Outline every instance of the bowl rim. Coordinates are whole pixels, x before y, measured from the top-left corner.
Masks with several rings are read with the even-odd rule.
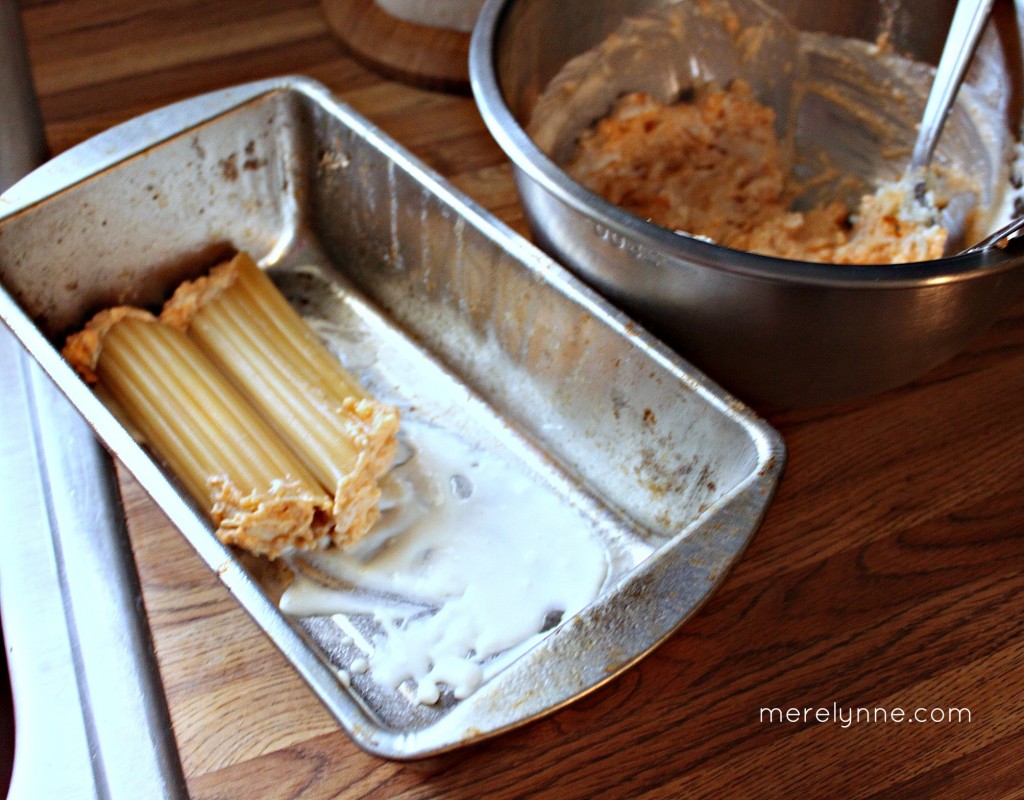
[[[495,69],[497,38],[510,7],[518,0],[487,0],[479,15],[470,41],[469,70],[471,91],[487,128],[515,167],[564,204],[590,219],[613,235],[624,236],[643,249],[666,257],[664,266],[671,269],[682,268],[675,260],[755,279],[795,284],[864,289],[887,289],[936,285],[978,279],[1016,266],[1014,254],[1018,247],[955,255],[934,260],[882,265],[834,264],[786,259],[734,249],[683,233],[676,233],[624,210],[575,181],[533,142],[508,106]]]

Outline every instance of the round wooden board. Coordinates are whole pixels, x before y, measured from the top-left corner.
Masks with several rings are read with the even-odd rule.
[[[470,34],[458,31],[415,24],[396,18],[379,8],[373,0],[321,0],[321,6],[331,31],[352,56],[375,71],[406,83],[437,90],[469,94],[468,58]]]

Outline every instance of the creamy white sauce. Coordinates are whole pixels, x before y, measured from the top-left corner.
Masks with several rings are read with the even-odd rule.
[[[295,565],[300,574],[280,601],[283,612],[299,615],[372,615],[381,631],[349,667],[351,674],[367,673],[379,684],[394,691],[404,684],[419,703],[436,703],[446,685],[457,699],[464,698],[553,624],[577,613],[598,595],[608,572],[608,556],[591,520],[524,467],[491,450],[481,450],[450,431],[404,418],[402,435],[412,446],[387,479],[381,521],[354,551],[333,550],[303,556]]]

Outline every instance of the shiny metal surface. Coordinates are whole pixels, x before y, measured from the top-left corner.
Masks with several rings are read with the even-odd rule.
[[[36,102],[17,2],[0,3],[0,32],[4,46],[0,53],[0,95],[3,99],[0,115],[0,193],[45,160],[47,155],[40,114]]]
[[[110,459],[83,420],[5,329],[0,330],[0,419],[5,429],[0,448],[0,516],[6,528],[0,538],[0,609],[16,717],[0,720],[0,725],[11,726],[13,769],[7,797],[13,800],[36,798],[183,798],[187,795],[151,642]],[[0,192],[37,166],[45,157],[45,146],[23,46],[16,2],[0,4],[0,152]]]
[[[0,5],[0,40],[6,43],[0,51],[0,96],[4,99],[0,109],[0,193],[43,161],[47,154],[27,58],[18,4],[10,2]],[[13,701],[11,694],[8,659],[5,651],[1,663],[0,684],[0,791],[6,796],[13,769],[15,742],[15,723]],[[5,330],[0,330],[0,358],[18,357],[13,366],[20,366],[20,359],[26,360]],[[17,473],[32,465],[25,455],[19,454],[5,460],[0,468],[5,474],[9,470]]]
[[[1024,227],[1024,217],[1018,216],[983,239],[972,246],[965,249],[965,253],[981,252],[991,248],[1008,246],[1010,241],[1019,237],[1021,231]]]
[[[901,385],[955,354],[974,335],[987,327],[1024,288],[1024,263],[1017,248],[908,265],[873,267],[799,263],[736,251],[667,231],[622,211],[573,182],[523,130],[543,89],[568,60],[593,48],[627,17],[672,4],[639,0],[600,4],[546,0],[490,0],[483,10],[471,46],[471,77],[476,100],[492,133],[514,163],[517,183],[536,243],[618,305],[641,320],[685,356],[743,399],[768,406],[796,406],[828,403]],[[936,11],[905,18],[903,6],[884,4],[899,11],[888,26],[896,50],[930,55],[940,50],[949,19]],[[865,15],[827,5],[782,4],[803,27],[876,36],[880,30],[864,31]],[[990,81],[995,97],[1020,83],[1020,55],[989,31],[979,53],[985,75],[1003,74],[1011,79]],[[847,146],[853,118],[821,137],[827,116],[806,127],[807,136],[826,149]],[[858,145],[865,178],[878,164],[886,148],[868,140]],[[968,174],[992,175],[998,159],[981,164]],[[1016,120],[1019,110],[1006,95],[999,106]],[[759,80],[772,87],[778,71],[766,67]],[[1015,38],[1013,11],[1000,17]],[[708,47],[705,56],[719,56],[723,49]],[[844,91],[864,82],[848,79]],[[891,164],[892,174],[898,175],[903,164]],[[954,146],[946,150],[955,158],[961,150]]]
[[[7,527],[0,546],[0,598],[16,713],[15,759],[9,798],[185,798],[187,794],[159,677],[110,460],[81,418],[41,371],[15,345],[0,352],[0,413],[6,424],[0,459],[0,516]]]
[[[785,453],[777,433],[519,237],[451,188],[311,80],[284,77],[196,98],[124,124],[60,157],[3,195],[9,209],[0,218],[0,314],[27,348],[361,746],[386,757],[415,758],[474,742],[558,708],[619,674],[670,634],[706,600],[750,540],[781,476]],[[350,690],[339,676],[354,654],[342,641],[347,629],[332,617],[288,618],[277,610],[275,580],[250,559],[242,560],[215,539],[209,523],[61,360],[53,345],[110,298],[145,303],[165,295],[183,277],[196,275],[226,243],[248,250],[265,264],[290,300],[320,323],[342,326],[374,354],[367,369],[402,376],[394,390],[454,426],[503,442],[522,454],[575,507],[589,508],[621,555],[601,596],[465,699],[427,708],[353,678]],[[79,211],[73,225],[66,224],[70,207]]]

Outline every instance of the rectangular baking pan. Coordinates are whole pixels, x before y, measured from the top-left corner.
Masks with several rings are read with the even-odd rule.
[[[205,95],[147,114],[75,147],[25,178],[0,198],[0,316],[114,454],[124,463],[360,746],[384,757],[413,759],[475,742],[545,714],[610,680],[664,640],[708,599],[760,524],[784,467],[785,447],[773,429],[511,231],[310,80],[286,76]],[[195,277],[232,247],[252,253],[319,333],[359,339],[374,355],[365,378],[375,392],[394,393],[405,406],[525,460],[545,484],[590,516],[615,554],[604,586],[594,603],[558,624],[464,699],[427,707],[351,674],[347,668],[361,653],[351,636],[366,620],[286,616],[276,606],[280,591],[274,571],[219,544],[206,517],[64,363],[58,352],[64,337],[101,308],[122,302],[156,307],[181,280]]]

